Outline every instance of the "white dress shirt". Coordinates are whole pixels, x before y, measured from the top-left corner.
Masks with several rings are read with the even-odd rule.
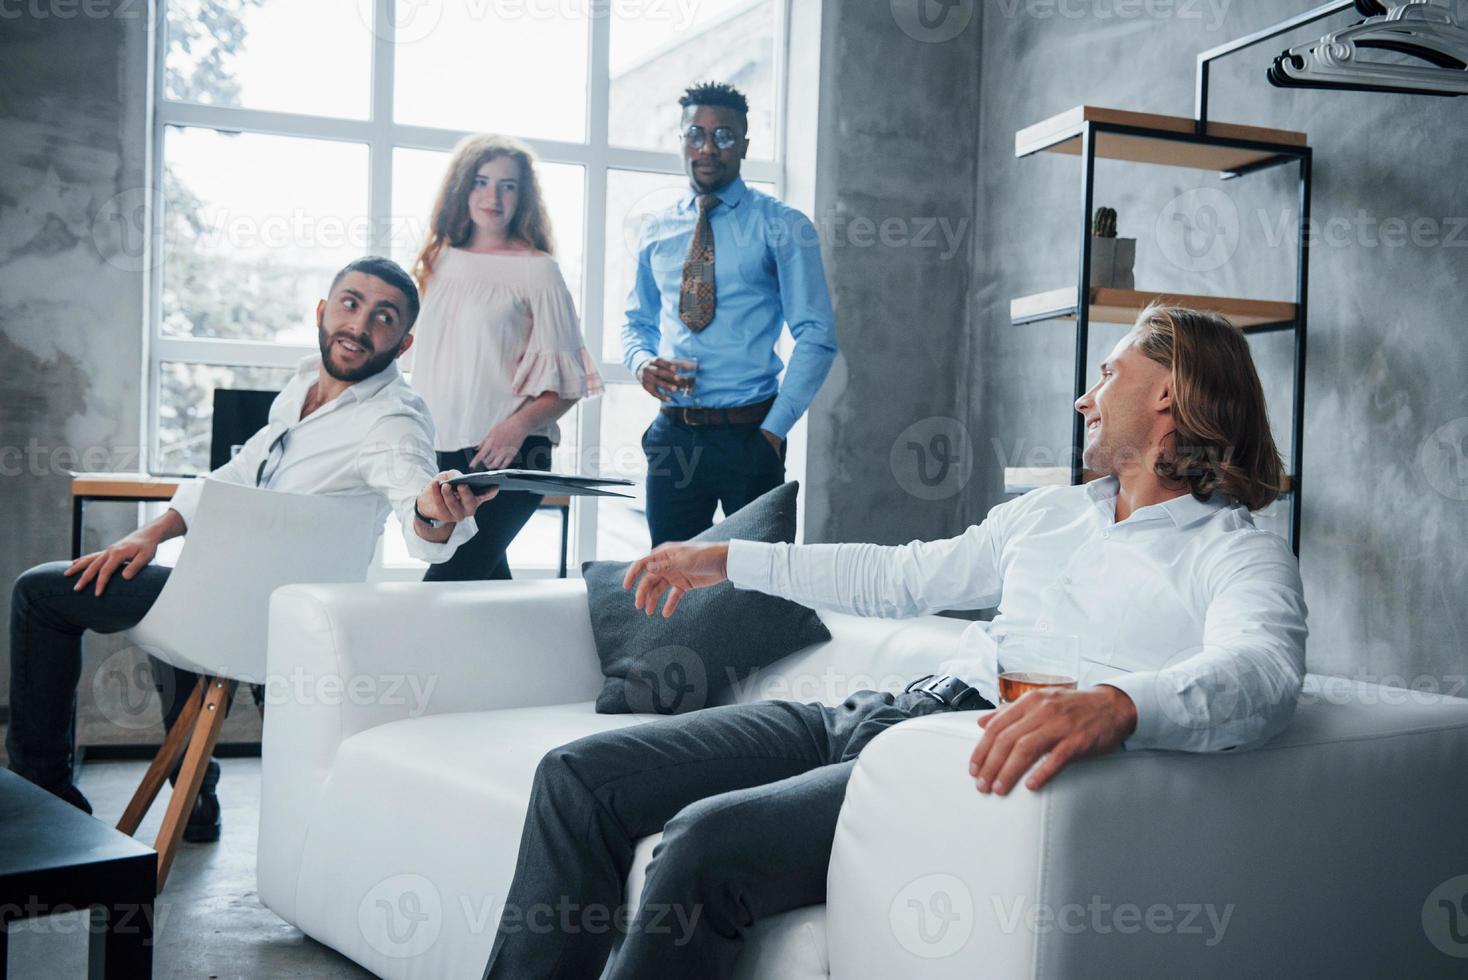
[[[728,573],[735,586],[775,594],[807,605],[869,616],[904,617],[945,610],[1000,609],[993,623],[973,623],[953,651],[934,651],[937,672],[955,674],[998,704],[994,632],[1016,628],[1078,638],[1080,687],[1105,683],[1126,692],[1137,706],[1137,726],[1125,747],[1210,751],[1257,746],[1286,727],[1303,681],[1307,613],[1296,559],[1281,537],[1256,527],[1247,509],[1217,499],[1205,503],[1189,495],[1138,509],[1122,522],[1114,521],[1119,482],[1110,476],[1080,487],[1043,488],[992,508],[985,521],[952,539],[887,547],[870,544],[792,545],[735,541],[728,555]]]
[[[433,449],[433,424],[423,401],[405,380],[395,362],[369,378],[356,383],[303,419],[300,415],[310,388],[319,376],[321,357],[314,354],[303,359],[289,382],[272,403],[267,425],[251,436],[232,459],[204,478],[288,492],[319,494],[378,494],[378,534],[390,510],[397,513],[410,556],[432,563],[445,561],[478,530],[472,517],[458,523],[446,543],[424,541],[415,531],[414,510],[417,497],[439,471]],[[189,525],[193,521],[204,481],[182,482],[169,503]]]

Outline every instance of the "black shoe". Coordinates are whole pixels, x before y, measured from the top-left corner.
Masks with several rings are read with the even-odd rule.
[[[62,785],[48,788],[49,792],[86,813],[90,816],[93,812],[89,802],[76,786],[68,782]]]
[[[211,790],[201,789],[182,834],[184,840],[193,843],[206,843],[217,842],[220,838],[222,830],[221,809],[216,793]]]
[[[211,843],[219,840],[222,832],[221,809],[215,790],[220,774],[219,762],[210,758],[198,794],[182,834],[183,840],[193,843]],[[170,782],[175,784],[178,774],[176,769],[170,776]]]

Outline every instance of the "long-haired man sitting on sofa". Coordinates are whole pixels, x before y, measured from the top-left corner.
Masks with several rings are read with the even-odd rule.
[[[1275,500],[1283,479],[1259,380],[1243,333],[1218,315],[1156,306],[1147,310],[1101,365],[1100,379],[1074,405],[1086,420],[1085,465],[1103,476],[1083,486],[1043,488],[992,508],[985,521],[953,539],[904,545],[668,544],[633,564],[625,579],[640,610],[671,616],[685,592],[724,581],[819,607],[884,618],[998,606],[995,625],[1078,637],[1081,658],[1079,690],[1036,690],[978,719],[981,732],[967,772],[980,794],[1038,790],[1072,759],[1133,747],[1208,752],[1253,748],[1284,729],[1303,681],[1306,609],[1296,560],[1281,537],[1255,527],[1250,514]],[[881,730],[914,716],[996,702],[993,644],[971,643],[936,668],[941,675],[901,694],[860,691],[838,706],[772,701],[719,707],[584,738],[547,753],[537,772],[507,909],[569,905],[615,919],[638,838],[664,831],[646,874],[642,901],[607,977],[728,977],[747,929],[757,919],[824,900],[830,851],[846,784],[860,750]],[[606,929],[574,928],[540,935],[501,924],[485,977],[597,977],[617,937]],[[651,928],[673,920],[683,929]]]

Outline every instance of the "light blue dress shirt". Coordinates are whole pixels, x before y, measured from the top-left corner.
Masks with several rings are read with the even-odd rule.
[[[715,194],[722,202],[709,213],[715,251],[716,308],[713,320],[701,332],[690,331],[678,317],[682,271],[699,215],[693,190],[677,204],[649,218],[640,236],[637,270],[622,331],[624,362],[634,373],[650,358],[697,359],[698,367],[693,395],[674,392],[670,405],[721,408],[757,403],[775,395],[775,402],[761,427],[783,438],[806,409],[825,378],[837,351],[833,314],[814,225],[806,216],[737,179]],[[774,350],[783,324],[788,324],[796,343],[782,387],[777,379],[784,365]]]

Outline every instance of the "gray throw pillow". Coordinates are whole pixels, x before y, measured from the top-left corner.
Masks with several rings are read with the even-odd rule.
[[[629,562],[587,562],[581,567],[587,585],[592,629],[606,682],[596,702],[596,712],[679,714],[706,707],[721,692],[788,654],[831,638],[829,631],[811,609],[779,597],[736,589],[730,582],[686,593],[673,617],[649,616],[635,607],[632,594],[621,587]],[[738,539],[766,542],[792,542],[796,531],[797,481],[773,489],[692,540],[706,544]]]

